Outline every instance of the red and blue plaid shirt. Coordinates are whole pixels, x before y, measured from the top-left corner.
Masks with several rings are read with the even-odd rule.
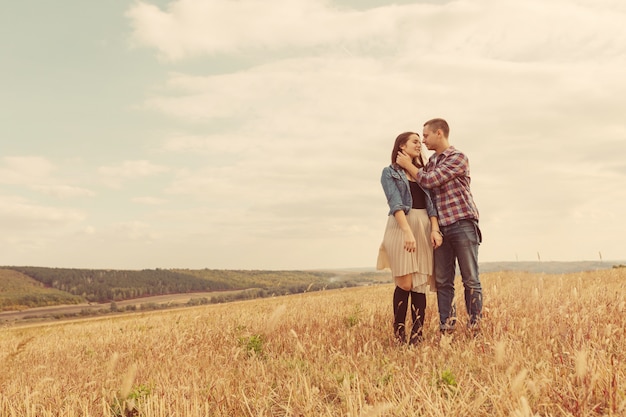
[[[470,181],[469,159],[462,153],[451,146],[439,155],[433,153],[424,169],[419,170],[417,177],[418,183],[423,187],[431,190],[432,197],[438,212],[438,221],[441,226],[448,226],[462,219],[479,219],[479,213],[472,196],[470,189]]]

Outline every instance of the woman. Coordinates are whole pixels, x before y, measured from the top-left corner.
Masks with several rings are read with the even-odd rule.
[[[439,247],[443,241],[437,219],[437,213],[428,190],[421,188],[410,174],[395,163],[398,153],[402,152],[409,156],[417,167],[423,167],[425,163],[419,135],[413,132],[404,132],[397,137],[391,154],[391,165],[382,170],[381,183],[390,208],[383,241],[380,247],[376,269],[390,268],[396,285],[393,297],[394,333],[396,340],[400,343],[406,343],[406,320],[409,298],[411,298],[411,307],[412,325],[409,343],[415,345],[421,341],[426,305],[426,290],[430,286],[431,291],[436,291],[433,276],[433,248]]]

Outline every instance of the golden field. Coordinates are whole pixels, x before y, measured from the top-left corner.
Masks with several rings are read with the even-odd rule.
[[[600,271],[558,275],[505,272],[482,274],[485,314],[481,335],[474,337],[464,331],[465,314],[459,277],[457,291],[460,325],[453,337],[441,337],[437,330],[436,295],[429,294],[424,343],[413,349],[392,344],[392,285],[380,285],[172,310],[0,329],[0,416],[160,416],[525,416],[626,416],[626,267]]]

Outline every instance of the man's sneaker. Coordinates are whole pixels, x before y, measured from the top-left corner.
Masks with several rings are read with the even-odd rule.
[[[473,323],[475,324],[468,324],[467,328],[469,332],[472,337],[476,337],[480,335],[481,333],[481,328],[479,324],[477,323]]]

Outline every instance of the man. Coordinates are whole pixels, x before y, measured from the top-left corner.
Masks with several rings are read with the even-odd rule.
[[[468,157],[449,144],[449,125],[445,120],[438,118],[427,121],[423,127],[423,141],[427,148],[435,152],[424,169],[419,169],[412,164],[409,156],[402,152],[398,153],[396,162],[413,176],[421,186],[431,190],[434,202],[438,212],[440,228],[443,235],[443,244],[435,250],[434,257],[440,327],[441,333],[450,333],[454,330],[457,318],[454,297],[455,292],[454,283],[457,260],[465,291],[465,303],[469,318],[468,327],[473,330],[477,330],[482,313],[482,289],[479,277],[478,262],[478,248],[482,238],[478,224],[479,214],[470,190],[470,174]]]

